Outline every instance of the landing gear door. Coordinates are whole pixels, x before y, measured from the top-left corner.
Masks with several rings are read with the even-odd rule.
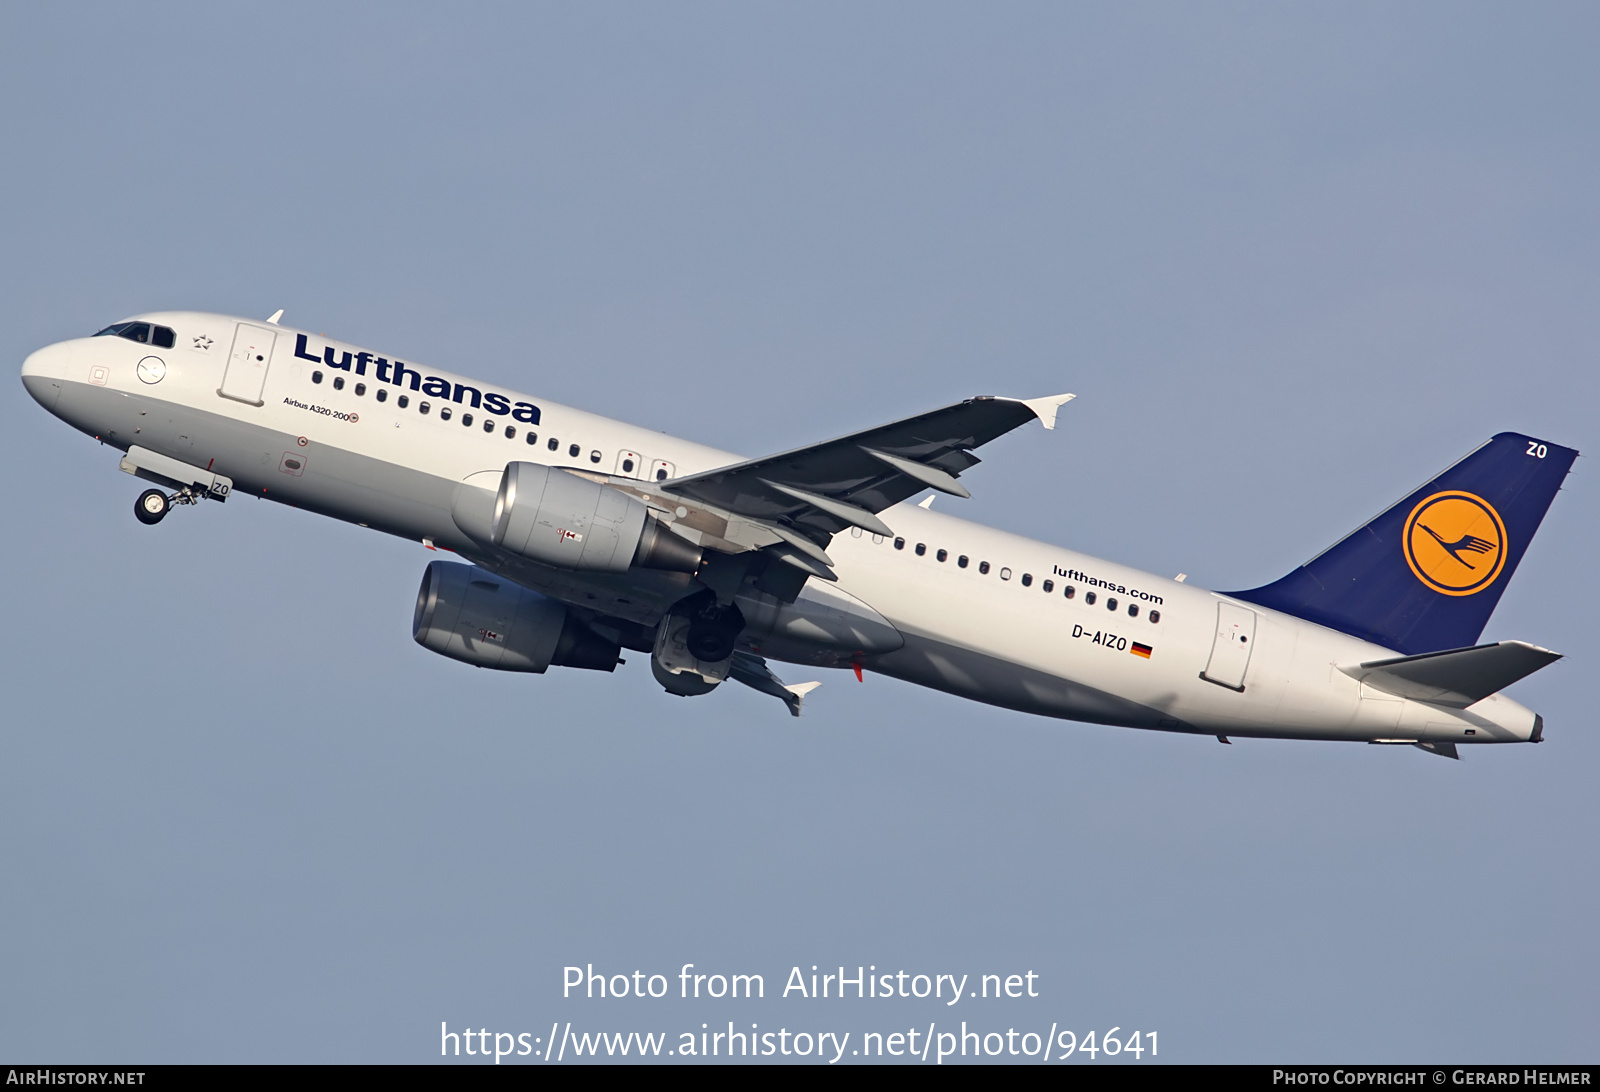
[[[1239,692],[1244,692],[1244,680],[1250,658],[1255,634],[1256,612],[1233,603],[1219,601],[1216,631],[1209,661],[1200,678]]]
[[[263,405],[262,394],[276,339],[276,330],[241,322],[237,328],[223,381],[218,391],[219,395],[255,406]]]

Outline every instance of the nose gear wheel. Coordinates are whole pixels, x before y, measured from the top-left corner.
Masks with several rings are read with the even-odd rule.
[[[137,519],[143,524],[154,525],[162,521],[174,505],[190,505],[197,504],[202,496],[192,488],[186,487],[169,496],[158,489],[150,489],[140,494],[135,503],[134,510]]]

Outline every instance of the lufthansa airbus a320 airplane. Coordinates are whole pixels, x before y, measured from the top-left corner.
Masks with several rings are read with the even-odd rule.
[[[124,454],[120,468],[154,485],[136,499],[135,516],[156,525],[175,507],[250,493],[453,552],[464,561],[433,560],[422,573],[413,636],[424,648],[481,668],[540,673],[553,666],[612,672],[624,648],[650,654],[653,675],[672,695],[705,695],[730,678],[783,701],[795,716],[813,683],[785,685],[769,662],[872,671],[993,705],[1076,721],[1206,735],[1404,743],[1455,758],[1460,744],[1540,742],[1543,719],[1498,692],[1560,656],[1524,642],[1476,643],[1578,452],[1534,437],[1503,432],[1303,566],[1264,587],[1218,593],[965,521],[908,501],[930,489],[962,497],[977,448],[1037,418],[1048,429],[1071,394],[1032,399],[980,397],[817,444],[751,460],[296,329],[216,314],[174,312],[142,315],[32,353],[21,370],[25,388],[48,412]]]

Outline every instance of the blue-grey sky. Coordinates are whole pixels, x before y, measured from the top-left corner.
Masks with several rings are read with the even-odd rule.
[[[1586,4],[725,4],[658,5],[7,5],[0,9],[0,359],[148,310],[192,307],[285,321],[754,456],[980,394],[1079,393],[1052,434],[1032,426],[995,443],[944,510],[1217,588],[1248,587],[1279,576],[1501,429],[1596,451],[1598,12]],[[556,1019],[592,1030],[687,1030],[724,1021],[857,1033],[966,1020],[976,1029],[1154,1029],[1168,1061],[1594,1061],[1600,1034],[1595,775],[1600,729],[1581,683],[1594,665],[1596,483],[1581,459],[1484,636],[1532,640],[1569,656],[1511,691],[1547,718],[1545,745],[1470,750],[1458,764],[1406,748],[1185,738],[1030,718],[877,678],[828,673],[797,722],[769,698],[732,686],[692,701],[662,694],[639,654],[617,673],[503,677],[431,656],[409,638],[422,547],[247,498],[139,526],[115,455],[47,416],[15,382],[0,403],[9,611],[0,666],[0,1059],[22,1061],[419,1061],[437,1057],[439,1024],[545,1035]],[[774,997],[792,965],[941,973],[1038,972],[1040,998],[997,1002],[808,1002]],[[762,1003],[561,1000],[563,965],[670,974],[686,964],[767,976]]]

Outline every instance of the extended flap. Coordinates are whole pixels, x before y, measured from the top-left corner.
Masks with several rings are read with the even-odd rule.
[[[1468,707],[1561,658],[1561,654],[1523,642],[1511,641],[1341,666],[1339,670],[1367,685],[1401,697],[1456,708]]]

